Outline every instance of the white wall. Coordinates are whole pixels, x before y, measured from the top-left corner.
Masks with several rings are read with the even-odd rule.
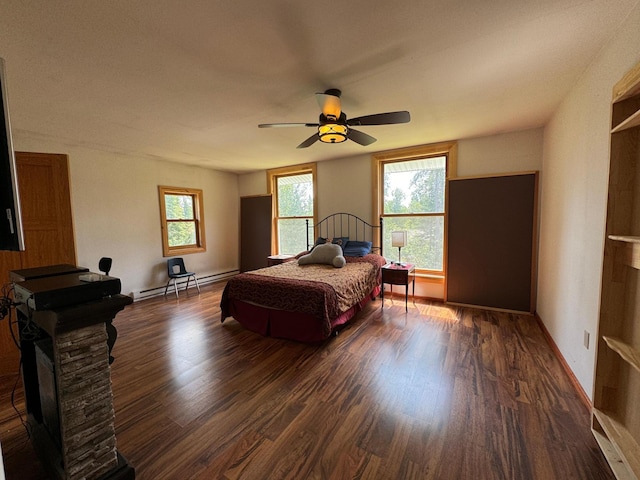
[[[267,182],[266,170],[240,175],[238,181],[239,196],[243,196],[262,195],[267,193]]]
[[[78,264],[96,270],[99,257],[110,256],[114,259],[112,274],[122,280],[124,293],[137,292],[162,286],[166,282],[165,259],[162,254],[157,185],[164,185],[200,188],[204,190],[207,253],[186,255],[187,266],[202,276],[224,273],[238,269],[238,237],[239,197],[266,193],[266,172],[262,171],[239,176],[232,174],[156,160],[98,151],[76,146],[68,146],[50,139],[14,131],[14,142],[17,150],[68,154],[70,162],[71,191]],[[459,141],[458,175],[463,176],[540,169],[542,129],[524,131]],[[346,211],[367,220],[371,220],[372,204],[372,171],[370,153],[359,156],[319,162],[317,167],[319,212],[320,218],[339,211]],[[418,287],[416,294],[433,298],[444,298],[443,285],[426,284]]]
[[[371,156],[368,154],[352,157],[320,162],[317,164],[318,208],[319,220],[334,213],[343,212],[350,213],[376,225],[379,223],[372,218],[372,195],[371,191],[372,177]],[[331,147],[336,145],[318,145]]]
[[[484,137],[458,140],[458,176],[468,176],[540,170],[542,166],[542,149],[543,129],[539,128]],[[317,163],[318,207],[320,219],[337,212],[349,212],[368,221],[378,222],[371,218],[373,207],[372,190],[372,168],[371,153],[358,156],[321,162]],[[239,189],[243,195],[256,195],[266,193],[266,172],[259,172],[239,176]],[[416,286],[416,295],[431,298],[444,299],[444,285],[435,283],[421,283]],[[337,146],[318,145],[317,148],[333,148]]]
[[[74,223],[78,264],[98,272],[98,260],[103,256],[113,257],[113,265],[110,274],[121,279],[123,293],[127,294],[161,286],[166,283],[166,260],[163,256],[159,209],[158,184],[203,189],[207,252],[184,256],[187,268],[204,277],[238,269],[238,198],[237,175],[157,160],[127,156],[71,146],[14,132],[15,150],[51,153],[63,153],[69,155],[72,211]]]
[[[489,175],[499,173],[511,173],[540,170],[542,166],[543,138],[543,128],[535,129],[461,140],[458,144],[458,160],[457,177],[484,175]]]
[[[626,20],[615,37],[601,52],[563,102],[545,129],[544,140],[538,294],[538,312],[546,327],[586,393],[592,395],[601,273],[602,267],[609,159],[610,105],[613,85],[640,60],[640,4]],[[591,335],[591,344],[588,350],[583,346],[583,333],[586,329]]]
[[[543,136],[543,128],[537,128],[488,136],[458,140],[458,176],[470,176],[540,170],[542,166]],[[344,211],[346,204],[350,208],[354,208],[362,214],[362,218],[370,219],[372,208],[371,188],[372,180],[371,153],[317,163],[318,177],[319,215],[322,217],[338,211]],[[239,176],[239,189],[242,195],[257,195],[266,193],[266,171],[262,171]],[[331,148],[336,147],[319,145],[318,148],[326,147]]]
[[[333,213],[342,212],[349,212],[370,222],[372,209],[371,186],[371,158],[369,153],[361,156],[324,161],[317,163],[318,207],[319,220]],[[261,195],[267,193],[267,179],[266,170],[239,175],[238,187],[241,196]],[[324,145],[318,145],[321,149]]]

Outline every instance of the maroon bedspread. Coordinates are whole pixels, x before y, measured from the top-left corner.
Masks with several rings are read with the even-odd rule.
[[[227,284],[223,292],[220,306],[222,310],[221,318],[222,322],[231,315],[231,301],[237,300],[277,310],[298,312],[312,316],[322,323],[322,328],[327,337],[331,332],[331,321],[341,314],[338,296],[331,285],[318,281],[303,280],[268,276],[246,272],[233,277]],[[374,267],[373,283],[367,291],[373,290],[380,282],[381,273],[381,266],[387,262],[380,255],[370,254],[363,257],[347,257],[347,263],[366,262]],[[363,298],[357,298],[354,304],[358,303]]]

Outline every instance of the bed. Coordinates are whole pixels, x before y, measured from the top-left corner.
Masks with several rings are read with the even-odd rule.
[[[237,275],[228,282],[223,292],[220,306],[222,311],[221,323],[231,316],[247,329],[265,336],[288,339],[308,343],[322,342],[334,334],[380,293],[381,277],[381,267],[386,263],[381,250],[381,226],[374,226],[354,215],[346,213],[337,213],[327,217],[315,225],[307,225],[307,251],[298,254],[295,260]],[[340,244],[345,261],[343,268],[336,268],[330,264],[318,263],[300,264],[306,255],[327,240],[335,244]]]

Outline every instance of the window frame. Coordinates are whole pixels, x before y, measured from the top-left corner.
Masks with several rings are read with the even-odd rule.
[[[317,174],[316,163],[303,164],[272,169],[267,170],[267,191],[272,197],[272,223],[271,250],[272,254],[279,254],[278,235],[278,220],[282,219],[311,218],[306,216],[302,217],[280,217],[278,210],[278,190],[277,186],[278,178],[304,174],[312,174],[313,202],[313,210],[312,225],[316,225],[318,216],[317,195]]]
[[[160,209],[162,239],[163,251],[163,256],[166,257],[205,252],[206,248],[203,191],[200,189],[166,186],[158,186]],[[167,219],[166,212],[166,201],[165,199],[167,195],[174,195],[191,196],[193,199],[194,218],[189,220],[173,220]],[[184,222],[182,221],[195,222],[196,243],[194,244],[173,247],[169,245],[168,232],[170,223],[179,222]]]
[[[404,148],[376,153],[372,155],[372,170],[373,186],[372,190],[374,218],[381,218],[384,224],[384,217],[427,217],[442,216],[444,220],[443,257],[443,270],[439,271],[416,267],[416,273],[425,276],[430,276],[434,278],[446,278],[447,256],[448,210],[448,180],[457,177],[457,141],[450,141]],[[384,164],[408,161],[440,156],[446,156],[444,213],[384,214]]]

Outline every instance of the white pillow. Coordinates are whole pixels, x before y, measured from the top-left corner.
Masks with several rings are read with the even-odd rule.
[[[342,250],[339,245],[330,243],[317,245],[310,254],[301,256],[298,260],[298,265],[315,264],[323,264],[332,265],[337,268],[341,268],[346,264],[346,260],[342,254]]]

